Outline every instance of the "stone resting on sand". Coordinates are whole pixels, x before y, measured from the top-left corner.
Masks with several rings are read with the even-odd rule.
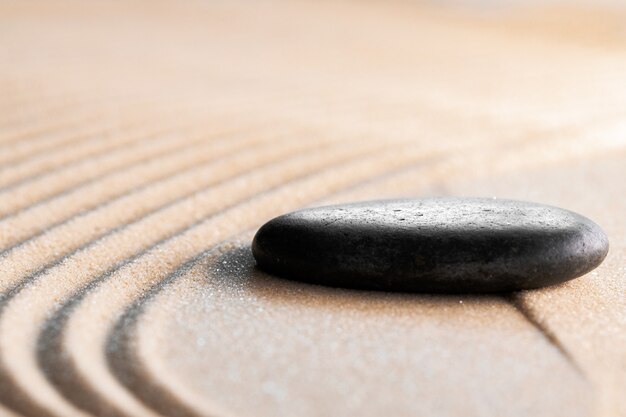
[[[469,198],[431,198],[425,199],[385,200],[306,209],[278,217],[265,224],[256,234],[253,244],[254,255],[260,268],[281,276],[324,285],[376,290],[446,292],[495,292],[537,288],[563,282],[585,274],[599,265],[608,253],[608,239],[600,227],[590,220],[576,213],[550,206],[510,200]]]

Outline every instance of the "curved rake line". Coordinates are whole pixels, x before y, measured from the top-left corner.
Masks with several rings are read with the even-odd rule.
[[[329,152],[319,152],[312,158],[307,155],[303,155],[299,158],[293,159],[290,163],[291,169],[298,169],[307,158],[314,165],[304,167],[304,170],[300,169],[293,173],[291,183],[297,178],[301,179],[314,177],[321,175],[318,171],[323,167],[329,168],[339,166],[346,170],[346,161],[357,161],[365,155],[372,155],[366,160],[377,160],[380,150],[371,147],[363,151],[358,156],[354,154],[351,143],[344,143],[342,147],[344,151],[336,155],[333,161],[328,161],[323,157]],[[186,226],[184,230],[179,230],[176,234],[168,236],[167,239],[173,239],[181,234],[194,229],[194,227],[206,221],[204,227],[211,231],[211,225],[210,221],[220,212],[225,208],[217,208],[205,217],[205,218]],[[273,166],[266,172],[274,178],[270,181],[277,183],[270,188],[273,189],[284,187],[285,183],[281,182],[281,172],[284,168]],[[243,187],[242,190],[243,196],[235,198],[235,203],[227,203],[230,207],[241,205],[243,201],[248,201],[254,199],[258,196],[258,192],[248,194]],[[84,404],[83,407],[94,407],[95,402],[89,400],[89,404]],[[77,393],[73,391],[64,393],[64,395],[75,396]],[[262,183],[257,185],[262,187]],[[251,173],[248,177],[255,174]]]
[[[66,149],[76,145],[95,141],[94,137],[113,131],[141,125],[140,121],[134,122],[115,119],[109,120],[107,124],[102,124],[100,115],[96,115],[91,118],[86,118],[73,125],[61,126],[56,130],[42,130],[35,133],[33,138],[16,140],[17,143],[6,144],[0,147],[2,168],[0,172],[9,171],[20,165],[31,163],[38,158],[45,158],[52,153]],[[10,184],[4,184],[5,180],[3,180],[2,188],[6,187]],[[89,125],[90,122],[101,123],[97,125]]]
[[[105,348],[107,355],[107,363],[111,373],[128,391],[142,402],[163,416],[182,417],[203,417],[160,383],[149,376],[149,372],[133,348],[134,339],[139,320],[152,300],[167,287],[184,276],[201,262],[206,262],[206,257],[213,258],[229,251],[229,245],[238,242],[240,236],[246,236],[246,231],[228,238],[219,244],[198,255],[181,265],[158,284],[150,288],[144,295],[128,306],[110,331]],[[39,341],[49,339],[52,343],[46,347],[38,342],[38,358],[42,370],[50,361],[50,357],[54,355],[53,361],[58,361],[63,348],[63,329],[70,317],[71,309],[64,317],[59,314],[58,318],[53,318],[44,326]],[[45,351],[51,348],[52,352]]]
[[[14,384],[8,384],[8,379],[5,375],[4,378],[0,378],[0,382],[4,382],[6,384],[1,384],[0,388],[3,395],[5,404],[11,405],[14,408],[16,408],[25,413],[34,413],[34,415],[53,415],[46,412],[42,408],[32,404],[28,397],[28,394],[20,391]],[[13,294],[8,294],[10,295],[4,299],[10,298]],[[112,230],[111,233],[117,232],[119,230]],[[7,305],[4,302],[0,307]],[[19,289],[15,289],[14,293],[20,290]],[[37,278],[31,276],[31,280]]]
[[[132,100],[146,97],[145,92],[125,91],[117,91],[113,94],[103,95],[100,87],[90,88],[84,84],[70,84],[72,91],[68,94],[66,86],[70,78],[65,71],[60,71],[63,77],[60,82],[47,84],[55,86],[62,85],[57,90],[49,89],[42,95],[37,89],[30,89],[33,93],[28,96],[22,93],[20,97],[10,99],[10,102],[0,103],[0,105],[12,108],[27,108],[33,104],[45,101],[54,105],[42,106],[36,110],[36,114],[28,116],[28,121],[23,121],[21,116],[14,116],[12,120],[0,120],[0,131],[5,130],[12,125],[32,127],[32,120],[38,119],[42,116],[50,116],[51,111],[65,115],[75,115],[76,111],[91,108],[95,105],[102,106],[117,105],[130,100],[131,104],[125,107],[130,107],[138,104]],[[186,93],[177,95],[177,100],[184,101],[187,96],[202,94],[190,88],[196,80],[204,81],[207,77],[206,73],[197,73],[187,77]],[[17,132],[11,137],[0,136],[0,147],[24,139],[28,140],[32,138],[22,136],[30,134],[28,131],[23,133]],[[260,98],[256,101],[266,101],[277,96],[285,98],[298,95],[297,91],[277,92],[267,92],[265,98]],[[149,97],[153,102],[158,103],[164,99],[164,95],[150,95]],[[72,118],[62,126],[67,126],[76,122],[80,123],[80,119]],[[16,84],[23,84],[32,80],[28,79],[20,79]],[[47,79],[53,79],[59,74],[47,74]],[[82,116],[95,118],[99,115],[82,114]],[[80,69],[75,71],[80,73],[86,69]],[[56,120],[58,115],[52,115]],[[261,103],[252,103],[256,106]],[[142,105],[146,102],[142,99]],[[241,102],[237,105],[246,104]],[[33,76],[38,77],[40,73]],[[59,99],[64,101],[59,103]]]
[[[38,202],[0,221],[0,225],[7,222],[14,221],[17,216],[32,210],[41,209],[55,201],[57,202],[65,198],[71,198],[72,195],[83,192],[90,187],[100,187],[107,179],[121,175],[128,171],[139,169],[142,165],[147,167],[157,161],[167,160],[172,156],[183,155],[193,149],[221,145],[228,142],[233,142],[241,140],[244,144],[238,144],[232,152],[226,150],[216,157],[227,157],[243,146],[253,146],[254,141],[247,141],[245,136],[233,138],[229,136],[220,137],[216,139],[211,135],[208,139],[198,135],[198,141],[186,141],[177,151],[168,150],[148,158],[136,164],[125,166],[120,169],[89,181],[84,184],[72,188]],[[153,179],[121,192],[109,196],[104,200],[94,205],[82,207],[69,217],[55,223],[45,225],[38,225],[40,231],[12,243],[8,246],[0,249],[0,259],[8,252],[46,233],[51,229],[67,223],[78,217],[83,216],[91,212],[102,208],[130,195],[138,193],[165,180],[181,175],[186,172],[191,171],[214,160],[212,155],[196,163],[188,165],[183,165],[179,168],[169,172],[165,172],[163,176],[157,176]]]
[[[181,277],[205,258],[212,255],[223,247],[254,231],[249,229],[227,238],[219,244],[198,255],[183,264],[163,280],[149,289],[145,294],[126,309],[111,331],[106,344],[107,358],[111,372],[125,388],[147,405],[160,413],[177,417],[199,417],[200,415],[158,382],[151,378],[143,363],[138,358],[132,346],[139,318],[152,299],[167,286]],[[552,332],[540,323],[522,304],[519,293],[513,293],[502,297],[513,305],[561,354],[564,358],[581,377],[586,378],[579,365],[570,353]],[[47,334],[40,337],[40,343],[46,337],[50,337],[58,350],[56,361],[63,351],[62,345],[63,327],[72,314],[66,313],[66,317],[60,318],[55,323],[53,318],[49,325],[58,327],[53,329],[47,328],[48,322],[44,328]],[[332,193],[321,201],[334,194],[343,194],[353,189],[358,189],[383,179],[414,169],[414,165],[396,168],[389,172],[346,188],[337,193]],[[41,346],[39,351],[41,367],[46,361],[46,353]],[[53,353],[48,352],[48,358]]]
[[[63,86],[51,94],[40,95],[38,91],[30,97],[21,97],[21,99],[13,99],[5,105],[12,108],[29,108],[33,102],[47,101],[48,105],[35,109],[35,115],[29,114],[26,122],[19,116],[12,117],[15,120],[0,120],[0,130],[6,131],[12,124],[17,132],[12,133],[10,137],[0,136],[0,148],[22,140],[32,141],[39,139],[31,136],[46,132],[50,129],[62,130],[67,127],[79,125],[86,120],[98,119],[103,113],[107,113],[108,106],[114,104],[119,113],[122,108],[125,112],[136,105],[135,99],[140,99],[146,95],[139,95],[132,91],[119,91],[103,96],[100,88],[87,89],[83,84],[69,95],[64,83]],[[33,120],[40,120],[43,115],[48,126],[35,126],[41,129],[33,129]],[[70,116],[61,123],[54,123],[58,121],[58,114],[51,114],[52,112]],[[149,96],[156,104],[162,97]],[[26,127],[26,131],[21,132],[15,127]],[[48,122],[53,119],[52,127]],[[95,112],[87,110],[96,108]],[[142,99],[142,104],[147,103]],[[76,117],[77,112],[82,112]],[[123,104],[129,101],[131,104]]]
[[[234,178],[246,175],[248,167],[242,167],[234,176],[222,178],[217,181],[209,179],[206,185],[194,188],[173,199],[146,210],[129,220],[110,229],[90,240],[65,253],[60,257],[25,275],[23,279],[7,290],[0,294],[0,313],[4,306],[5,302],[19,292],[23,286],[32,281],[52,267],[59,265],[75,254],[96,243],[116,233],[133,224],[140,222],[145,218],[166,210],[184,201],[201,192],[205,192],[210,189]],[[206,169],[226,163],[218,159],[205,165],[201,165],[187,172],[179,173],[178,178],[189,175],[195,170]],[[256,167],[261,168],[271,166],[284,156],[270,154],[265,162]],[[137,194],[144,190],[151,188],[153,189],[167,182],[168,178],[160,181],[151,183],[136,192]],[[313,150],[318,146],[319,142],[313,143],[304,143],[302,147],[307,151]],[[293,157],[299,155],[300,147],[296,147],[285,155]],[[234,152],[225,162],[236,161],[242,154]],[[75,216],[67,221],[69,222],[88,215],[94,211],[86,213],[82,216]],[[254,153],[254,149],[243,153],[247,156]],[[135,198],[133,194],[124,198]],[[261,142],[258,147],[264,146]],[[104,207],[109,204],[105,202]]]
[[[52,126],[44,126],[39,129],[32,129],[32,120],[37,117],[29,117],[29,126],[32,131],[11,140],[4,140],[2,135],[6,135],[0,126],[0,158],[0,163],[4,164],[0,169],[3,170],[14,164],[23,162],[28,159],[61,147],[66,148],[78,142],[84,142],[89,140],[89,136],[112,130],[121,130],[127,126],[139,126],[150,123],[148,114],[134,114],[132,118],[127,116],[121,121],[113,117],[114,122],[103,126],[99,126],[96,132],[82,132],[80,128],[92,121],[98,121],[110,113],[105,109],[97,108],[89,113],[73,120]],[[24,142],[35,145],[39,142],[43,142],[32,151],[12,158],[6,149],[21,145],[17,142]],[[119,94],[99,101],[98,104],[113,102],[133,96],[123,94]],[[135,107],[132,101],[130,105],[122,103],[117,106],[122,108],[126,111],[118,110],[118,113],[124,113]],[[90,104],[92,100],[83,100],[74,106],[80,105],[79,110]],[[249,109],[239,110],[235,115],[245,114]],[[55,132],[56,136],[51,138],[44,135]],[[75,132],[78,128],[80,133],[78,139]],[[52,117],[46,113],[46,122]],[[181,97],[186,97],[192,95],[190,93]],[[74,129],[66,133],[67,128]],[[71,137],[66,137],[67,133],[71,133]],[[47,140],[53,142],[47,144]],[[72,108],[68,105],[63,107]],[[159,101],[154,97],[155,102]]]
[[[28,117],[27,132],[12,133],[12,137],[6,137],[7,128],[0,125],[0,163],[7,163],[12,165],[47,152],[56,147],[62,147],[66,148],[77,142],[84,141],[84,137],[98,133],[96,132],[82,132],[77,140],[75,132],[90,122],[98,121],[110,113],[106,106],[116,102],[117,113],[127,113],[136,107],[133,98],[140,98],[131,94],[121,93],[103,98],[99,97],[80,100],[73,103],[64,103],[57,107],[56,111],[69,110],[60,114],[68,114],[72,115],[71,119],[61,123],[57,122],[57,118],[49,114],[50,109],[42,111],[45,122],[45,126],[32,126],[32,120],[41,120],[37,115]],[[115,122],[101,127],[100,131],[121,129],[128,125],[136,125],[149,124],[148,114],[135,114],[131,117],[125,116],[121,124],[118,119],[114,117]],[[20,142],[32,144],[33,152],[27,151],[18,152],[18,156],[12,157],[5,151],[17,146],[19,149]],[[74,116],[76,109],[81,110],[88,107],[90,111],[77,117]],[[181,100],[196,93],[192,92],[178,96]],[[158,103],[162,98],[152,97],[153,102]],[[70,138],[66,136],[68,128],[72,129]],[[54,133],[56,137],[41,136]],[[131,104],[124,104],[127,99],[131,100]],[[238,114],[244,114],[249,109],[245,109]],[[93,105],[105,106],[94,109]],[[25,107],[14,104],[13,107]],[[3,166],[0,170],[7,167]],[[37,142],[43,142],[38,145]]]
[[[134,142],[134,140],[106,146],[102,145],[108,136],[114,135],[118,132],[134,132],[146,133],[138,128],[143,124],[139,122],[125,122],[123,123],[112,123],[106,126],[91,127],[78,132],[64,132],[62,137],[68,138],[67,142],[17,160],[12,159],[3,164],[2,171],[0,171],[0,192],[11,188],[71,164],[112,151],[120,147]]]
[[[96,145],[103,143],[108,144],[100,149],[96,149],[74,159],[66,161],[62,164],[43,171],[30,174],[0,187],[0,193],[9,193],[28,185],[33,182],[83,164],[92,159],[98,160],[120,152],[127,148],[139,146],[144,142],[150,138],[175,134],[181,126],[173,126],[147,131],[139,129],[129,132],[124,132],[123,139],[117,141],[111,145],[100,136],[91,139],[84,143]],[[98,135],[109,135],[110,133],[102,131]],[[64,149],[59,149],[61,154],[67,151]],[[29,164],[34,161],[27,161]],[[71,144],[68,147],[75,145]]]
[[[84,99],[84,89],[80,93],[81,99],[70,103],[64,102],[57,106],[37,110],[40,116],[44,116],[45,125],[33,126],[32,121],[41,119],[37,114],[28,116],[28,122],[16,121],[12,124],[19,126],[24,126],[28,129],[24,132],[13,133],[11,137],[0,136],[0,148],[9,147],[20,141],[27,141],[31,142],[43,139],[40,135],[45,133],[62,131],[66,128],[79,126],[86,121],[97,120],[106,112],[106,108],[99,107],[95,112],[89,111],[85,114],[80,114],[76,118],[76,110],[93,109],[92,105],[106,106],[119,100],[127,99],[133,96],[126,93],[103,97],[97,95]],[[51,111],[61,113],[61,115],[70,115],[70,118],[60,122],[58,120],[58,115],[50,114]],[[27,104],[13,102],[11,107],[18,108],[26,108]],[[55,98],[46,98],[46,100],[55,100],[59,98],[67,98],[67,94],[64,92]],[[0,122],[0,128],[5,131],[7,127],[5,122]],[[121,107],[132,107],[129,105],[124,106],[122,103]],[[52,125],[49,123],[52,118]]]
[[[11,215],[16,213],[23,209],[28,208],[27,206],[15,209],[11,212],[0,215],[0,221]],[[247,107],[241,110],[242,104],[234,114],[230,114],[228,117],[238,116],[246,113]],[[176,133],[175,130],[177,127],[161,128],[158,132],[161,134],[165,132],[169,132]],[[0,188],[0,194],[7,192],[11,192],[12,188],[8,188],[6,189]],[[41,174],[42,176],[51,175],[54,173],[52,172],[46,172]],[[75,165],[79,165],[82,161],[78,160]],[[44,200],[50,197],[54,197],[54,195],[42,198]],[[63,167],[55,171],[60,171],[67,167]],[[147,133],[149,136],[155,133]],[[80,182],[79,184],[75,184],[75,186],[81,185]],[[26,184],[27,182],[23,183],[25,184],[20,184],[20,186]],[[280,96],[279,94],[275,94],[275,96]],[[85,182],[91,182],[91,179]],[[290,94],[286,95],[289,96]]]
[[[21,212],[46,203],[51,200],[72,192],[81,187],[96,183],[102,179],[116,174],[122,170],[131,168],[135,165],[149,161],[154,157],[158,157],[162,154],[157,153],[152,156],[141,159],[116,168],[109,172],[104,172],[100,175],[98,175],[83,182],[75,184],[68,189],[64,189],[56,193],[42,198],[9,214],[0,217],[0,222],[5,221],[17,214]],[[150,132],[145,137],[137,139],[139,141],[147,139],[154,135],[169,134],[183,134],[186,132],[180,132],[176,129],[187,129],[193,132],[193,127],[189,126],[181,126],[177,127],[164,128],[156,132]],[[196,139],[181,143],[181,146],[172,148],[173,149],[182,149],[187,145],[198,143],[201,141],[203,136],[196,134]],[[240,134],[246,130],[240,129],[230,129],[226,132],[222,131],[218,132],[212,132],[211,134],[221,135],[227,133],[233,133]],[[44,173],[44,175],[53,175],[61,170],[55,170],[55,172]],[[86,161],[78,161],[77,165]],[[5,192],[1,188],[0,193]],[[164,151],[164,153],[171,152],[171,151]]]
[[[98,118],[93,114],[85,115],[81,118],[76,118],[73,113],[61,112],[65,115],[69,114],[73,116],[67,120],[59,121],[54,115],[50,115],[50,108],[36,111],[41,114],[28,115],[28,121],[22,121],[20,116],[13,117],[18,120],[0,122],[3,133],[0,137],[0,149],[13,147],[18,142],[26,141],[31,142],[43,139],[41,135],[61,132],[68,128],[74,128],[81,125],[86,121],[89,121]],[[67,110],[70,106],[65,103],[52,109],[52,111]],[[25,104],[16,103],[12,103],[13,107],[24,108]],[[39,121],[39,124],[33,124],[33,120]],[[11,133],[11,125],[13,125],[13,130]],[[41,116],[45,117],[42,122]]]
[[[108,401],[100,399],[96,400],[92,397],[100,398],[99,394],[95,393],[89,394],[91,390],[83,381],[82,376],[75,371],[75,375],[70,375],[73,365],[67,357],[60,356],[54,351],[54,347],[45,343],[52,341],[60,342],[65,321],[70,317],[69,313],[95,288],[110,278],[111,272],[98,278],[74,294],[63,307],[64,311],[56,313],[44,328],[49,328],[49,332],[59,337],[54,337],[49,333],[45,336],[38,338],[38,343],[42,343],[42,347],[37,351],[43,355],[47,355],[40,362],[44,361],[49,368],[46,373],[47,377],[65,397],[76,403],[82,408],[91,407],[86,409],[97,414],[102,412],[111,413],[110,407],[113,407]],[[318,173],[298,177],[254,195],[233,205],[230,209],[249,204],[255,204],[258,197],[273,192],[278,191],[288,186],[294,185],[304,180],[318,177]],[[56,378],[63,378],[58,371],[62,369],[70,379],[53,381]],[[373,152],[369,158],[356,157],[352,163],[369,159],[377,155]],[[209,219],[229,210],[228,208],[211,215]],[[154,248],[149,248],[136,256],[142,256]],[[159,242],[153,247],[156,248],[164,242]],[[69,380],[71,388],[65,386]],[[46,341],[44,337],[51,337]],[[415,163],[414,159],[409,163]],[[176,237],[172,235],[169,239]],[[98,402],[100,406],[95,407]]]
[[[43,191],[39,192],[35,200],[27,201],[22,201],[12,207],[5,209],[5,211],[0,217],[0,221],[4,221],[14,215],[33,206],[43,204],[52,199],[72,191],[77,188],[94,182],[105,176],[115,173],[120,169],[150,160],[153,156],[157,157],[168,152],[171,146],[176,150],[176,143],[174,138],[168,137],[174,133],[152,133],[147,136],[140,135],[134,138],[132,146],[134,151],[137,155],[131,156],[130,161],[126,161],[121,165],[107,168],[86,179],[81,178],[77,181],[72,183],[68,188],[58,187],[60,188],[49,193]],[[86,160],[80,160],[72,164],[60,167],[50,172],[43,173],[42,175],[0,192],[0,198],[6,199],[10,199],[12,194],[19,196],[33,182],[37,182],[39,187],[43,188],[49,179],[48,176],[70,175],[67,173],[73,169],[80,169],[82,165],[90,165],[92,161]],[[162,136],[158,139],[166,149],[156,152],[152,155],[145,155],[140,152],[150,148],[150,143],[144,143],[151,135]],[[121,144],[119,147],[98,156],[99,159],[105,158],[112,159],[118,154],[124,154],[128,144]]]
[[[125,388],[148,406],[163,415],[178,417],[202,417],[199,413],[154,379],[149,377],[149,372],[138,358],[132,346],[134,336],[139,319],[152,299],[159,293],[190,270],[207,257],[220,252],[222,248],[233,242],[239,241],[241,236],[249,235],[255,229],[247,229],[226,238],[220,243],[199,254],[183,264],[163,280],[149,289],[144,295],[129,306],[120,317],[109,334],[105,350],[107,354],[107,360],[111,372]],[[71,310],[76,306],[68,306],[69,312],[55,314],[44,326],[38,342],[39,363],[42,369],[49,360],[59,361],[63,351],[62,341],[64,327],[71,316]],[[374,177],[329,194],[317,200],[321,201],[332,195],[342,194],[352,189],[358,188],[365,184],[369,184],[382,177],[386,177],[415,167],[414,163],[401,167],[395,167],[381,176]],[[57,351],[46,351],[52,347],[43,342],[47,337],[53,344],[52,350],[57,349]],[[64,369],[69,369],[70,364],[65,362]],[[74,303],[80,303],[80,299]]]
[[[25,410],[29,401],[27,400],[28,394],[22,392],[22,395],[16,392],[19,388],[17,384],[11,382],[9,389],[7,389],[1,394],[12,394],[10,395],[2,395],[5,404],[11,403],[12,407],[21,407],[20,410]],[[348,160],[351,158],[355,158],[354,154],[347,154],[351,149],[352,144],[343,142],[340,146],[348,156],[340,156],[342,161]],[[270,165],[268,170],[272,175],[276,175],[280,173],[279,167],[287,163],[284,161],[277,166],[275,165]],[[328,151],[317,150],[319,151],[314,156],[316,157],[311,161],[318,161],[324,165],[324,161],[322,157],[326,154],[328,154]],[[300,158],[291,158],[290,163],[296,168],[299,159],[310,159],[308,155],[300,155]],[[5,299],[11,298],[17,294],[24,286],[23,284],[20,288],[16,288],[14,292],[6,295]],[[8,373],[4,372],[3,380],[8,381],[11,376]],[[239,176],[244,178],[251,175],[250,173]],[[376,153],[380,150],[368,150],[372,153]],[[326,163],[331,165],[337,161]],[[21,401],[16,401],[14,400],[19,397]],[[377,144],[378,148],[383,146]],[[192,227],[192,226],[187,225],[187,228]],[[366,154],[365,151],[360,153]],[[308,170],[314,168],[306,168]],[[4,303],[4,307],[8,304]],[[372,148],[376,145],[374,145],[369,148]],[[357,141],[359,137],[354,140]],[[96,242],[92,242],[93,245]]]

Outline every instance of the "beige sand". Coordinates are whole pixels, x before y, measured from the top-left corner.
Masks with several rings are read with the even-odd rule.
[[[431,415],[454,416],[626,416],[622,387],[626,384],[626,226],[622,214],[626,208],[626,101],[625,10],[557,6],[553,8],[465,6],[435,7],[411,3],[270,1],[251,4],[156,2],[85,4],[77,1],[24,3],[11,1],[0,4],[0,63],[0,129],[0,415],[48,416]],[[247,247],[253,230],[274,215],[308,205],[357,199],[434,194],[489,195],[536,200],[577,210],[597,220],[609,234],[612,250],[601,268],[571,283],[539,291],[492,297],[400,295],[334,290],[277,280],[255,271]]]

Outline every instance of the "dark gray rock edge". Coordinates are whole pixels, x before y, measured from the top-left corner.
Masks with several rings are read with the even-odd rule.
[[[481,292],[501,292],[537,288],[563,282],[585,274],[599,265],[608,253],[608,239],[599,226],[587,218],[567,210],[535,203],[498,199],[462,198],[431,198],[427,199],[383,200],[305,209],[275,218],[260,228],[253,241],[252,251],[260,269],[281,277],[322,285],[371,290],[456,293]]]

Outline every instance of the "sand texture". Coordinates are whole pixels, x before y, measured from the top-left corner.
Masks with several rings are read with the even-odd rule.
[[[617,4],[499,4],[458,0],[438,6],[406,1],[147,2],[11,1],[0,2],[0,416],[44,417],[219,416],[464,416],[626,417],[626,11]],[[365,199],[443,195],[480,196],[531,200],[575,210],[599,223],[610,237],[610,254],[598,269],[574,281],[541,290],[489,296],[398,294],[333,289],[277,279],[255,269],[249,243],[256,229],[273,216],[308,206]]]

